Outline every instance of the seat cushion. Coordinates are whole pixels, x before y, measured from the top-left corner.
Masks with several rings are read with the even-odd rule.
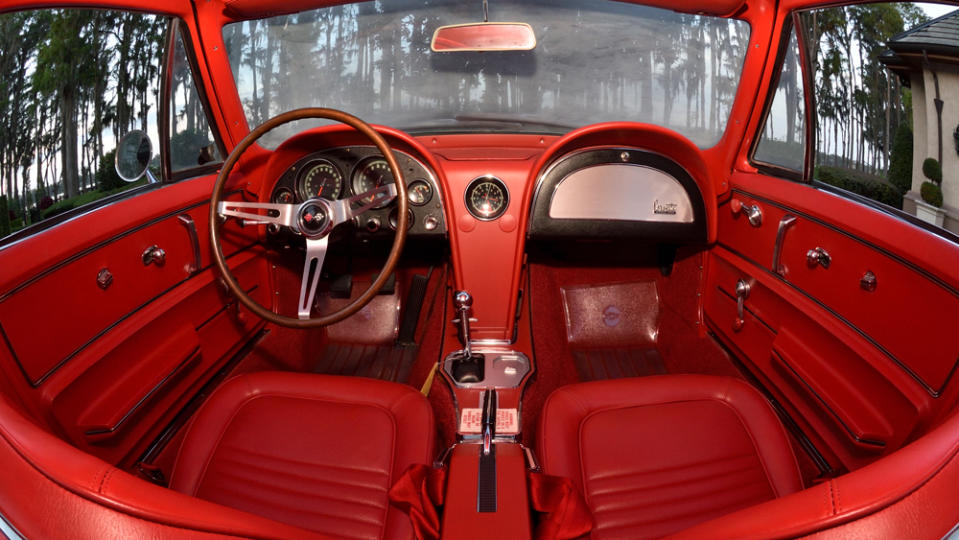
[[[411,463],[430,463],[434,448],[434,422],[431,407],[423,396],[410,387],[377,380],[295,373],[263,372],[234,377],[215,391],[197,413],[186,434],[173,470],[170,487],[186,494],[340,538],[409,538],[412,532],[407,515],[389,506],[387,491]]]
[[[563,387],[550,394],[541,416],[537,443],[545,473],[570,477],[582,491],[596,519],[592,538],[647,538],[663,536],[718,516],[802,489],[797,463],[786,433],[770,405],[754,388],[735,378],[692,375],[670,375],[591,382]]]

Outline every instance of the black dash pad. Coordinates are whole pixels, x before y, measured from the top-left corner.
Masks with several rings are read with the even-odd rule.
[[[495,444],[491,444],[489,454],[484,455],[480,447],[479,471],[478,500],[477,511],[483,513],[497,512],[496,462],[495,457]]]

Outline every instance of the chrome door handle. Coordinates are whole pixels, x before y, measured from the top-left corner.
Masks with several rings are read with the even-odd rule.
[[[772,271],[782,276],[785,275],[786,269],[780,263],[784,239],[787,229],[797,221],[797,217],[793,215],[787,214],[780,220],[778,228],[777,235],[774,247],[772,266]]]
[[[821,266],[825,269],[828,269],[831,263],[831,257],[822,247],[818,247],[811,249],[807,252],[807,264],[813,268],[817,265]]]
[[[158,266],[164,266],[166,254],[164,250],[156,245],[153,245],[145,250],[141,256],[144,266],[149,266],[152,262]]]
[[[745,212],[749,222],[753,227],[757,227],[761,226],[763,217],[761,209],[758,205],[759,204],[753,205],[746,204],[738,199],[733,198],[730,202],[730,208],[734,216]]]
[[[739,279],[736,284],[737,310],[737,317],[734,321],[733,326],[734,331],[738,332],[744,327],[744,302],[751,292],[751,286],[743,279]]]
[[[202,262],[200,248],[199,240],[195,223],[191,216],[188,214],[181,214],[177,216],[179,222],[186,227],[193,250],[194,261],[192,265],[188,265],[187,270],[190,275],[192,275],[198,272],[202,266]]]

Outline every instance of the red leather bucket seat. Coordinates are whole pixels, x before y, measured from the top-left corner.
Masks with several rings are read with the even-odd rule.
[[[216,390],[198,412],[186,434],[173,471],[170,487],[183,493],[338,538],[408,538],[413,534],[407,515],[389,506],[387,491],[411,463],[430,463],[434,450],[434,422],[431,407],[422,395],[410,387],[371,379],[269,372],[237,376]]]
[[[754,388],[735,378],[692,375],[674,375],[591,382],[563,387],[550,394],[541,416],[538,445],[545,473],[569,477],[579,486],[596,520],[592,538],[648,538],[664,536],[715,517],[803,489],[798,467],[786,433],[769,404]]]

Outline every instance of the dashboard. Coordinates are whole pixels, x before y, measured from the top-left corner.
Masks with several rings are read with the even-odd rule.
[[[347,199],[396,182],[388,163],[375,146],[343,146],[310,153],[299,159],[284,172],[272,190],[270,202],[286,204],[298,204],[311,198],[322,197],[332,200]],[[405,152],[393,150],[407,185],[409,208],[408,234],[412,237],[444,236],[447,231],[441,193],[435,174],[423,163]],[[355,228],[368,234],[389,233],[397,228],[397,206],[391,202],[376,206],[353,219]]]
[[[636,123],[611,123],[586,126],[561,137],[550,135],[478,133],[413,136],[390,127],[377,127],[393,150],[408,187],[409,217],[408,242],[431,238],[447,244],[455,288],[467,290],[474,296],[475,340],[511,340],[523,281],[523,268],[528,256],[589,256],[592,265],[616,260],[635,246],[659,246],[664,254],[680,245],[705,245],[716,238],[716,179],[712,177],[703,151],[687,139],[666,128]],[[395,181],[379,150],[348,129],[317,129],[296,135],[278,148],[273,158],[275,185],[264,188],[272,202],[297,204],[313,197],[348,199]],[[361,242],[378,237],[390,238],[396,226],[396,203],[392,202],[354,217],[353,236]],[[436,243],[422,243],[423,254],[440,254]]]

